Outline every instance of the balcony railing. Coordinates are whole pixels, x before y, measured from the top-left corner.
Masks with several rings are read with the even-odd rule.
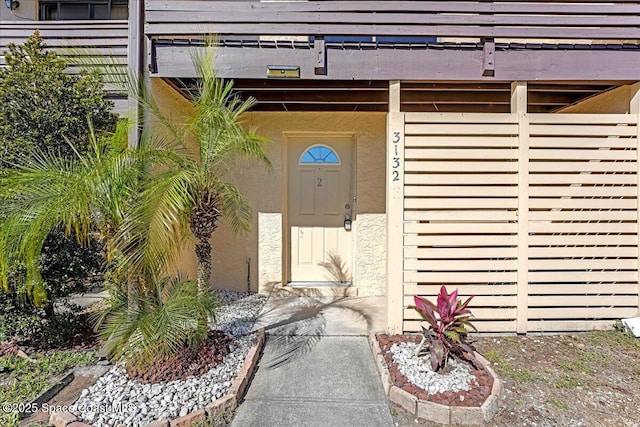
[[[30,22],[10,21],[0,21],[0,67],[5,65],[4,53],[10,43],[21,44],[38,29],[46,45],[56,51],[59,55],[67,57],[70,64],[72,73],[78,67],[99,67],[104,74],[104,79],[106,87],[114,96],[117,111],[125,111],[127,102],[115,93],[122,91],[122,76],[127,75],[128,22],[123,20],[112,21],[34,21]]]
[[[540,39],[640,40],[640,2],[626,1],[595,2],[591,1],[524,2],[510,1],[489,2],[485,1],[330,1],[282,2],[175,0],[146,0],[146,34],[150,36],[186,36],[206,33],[271,36],[321,36],[428,37],[453,38],[468,37],[475,38]]]

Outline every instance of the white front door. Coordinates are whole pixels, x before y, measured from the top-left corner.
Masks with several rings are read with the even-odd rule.
[[[352,179],[352,139],[348,137],[324,137],[298,137],[289,139],[289,209],[291,276],[291,282],[351,282],[352,257],[351,232],[345,229],[345,219],[351,219],[353,204]]]

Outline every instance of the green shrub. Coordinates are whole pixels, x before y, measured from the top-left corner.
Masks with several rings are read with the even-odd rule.
[[[96,130],[113,130],[117,117],[112,113],[113,103],[107,99],[100,76],[97,72],[89,73],[85,71],[75,74],[65,72],[68,66],[67,62],[55,53],[46,49],[42,38],[37,31],[22,45],[8,44],[9,51],[5,54],[6,68],[0,69],[0,167],[10,167],[19,155],[26,153],[32,155],[39,150],[44,151],[54,150],[68,157],[75,156],[71,148],[65,141],[65,138],[79,147],[88,147],[89,119]]]
[[[18,297],[14,294],[0,293],[0,341],[17,340],[29,346],[39,349],[59,348],[68,346],[76,334],[86,332],[90,325],[90,320],[86,314],[77,314],[79,306],[65,302],[57,304],[58,308],[52,315],[46,312],[45,307],[36,307],[29,301]]]
[[[99,73],[67,73],[67,61],[48,49],[37,32],[22,45],[10,44],[5,57],[6,67],[0,69],[0,178],[8,176],[8,172],[27,159],[41,158],[42,153],[55,152],[68,159],[77,156],[69,142],[81,152],[87,149],[91,130],[100,133],[114,131],[117,117],[111,111],[114,104],[108,100]],[[54,314],[53,305],[56,298],[84,290],[88,278],[102,272],[101,247],[95,242],[84,247],[64,235],[60,228],[48,233],[44,230],[42,235],[46,237],[38,262],[44,285],[38,288],[38,299],[28,292],[25,263],[13,259],[0,267],[8,270],[8,282],[2,286],[8,294],[0,299],[2,324],[0,328],[0,340],[7,337],[28,338],[33,345],[40,347],[57,346],[63,337],[76,330],[76,323],[86,323],[67,314]],[[44,303],[42,308],[24,300],[27,296]],[[0,225],[9,218],[7,212],[0,208]],[[59,332],[52,330],[57,324],[60,328]]]

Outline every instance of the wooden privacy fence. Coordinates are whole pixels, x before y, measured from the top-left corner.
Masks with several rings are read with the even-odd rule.
[[[638,132],[637,115],[551,114],[517,114],[397,113],[389,128],[402,119],[403,132],[391,133],[390,145],[399,147],[397,174],[402,194],[403,213],[402,224],[403,251],[392,262],[402,262],[403,290],[403,329],[417,331],[420,320],[415,311],[406,308],[417,294],[434,299],[442,283],[450,289],[459,288],[461,296],[476,295],[472,308],[480,332],[572,331],[611,326],[615,319],[637,315],[639,303],[638,274]]]

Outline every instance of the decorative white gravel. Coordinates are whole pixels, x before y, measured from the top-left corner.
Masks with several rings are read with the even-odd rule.
[[[456,392],[471,389],[472,381],[475,382],[475,378],[471,373],[470,368],[466,365],[457,363],[455,360],[450,358],[448,362],[453,369],[449,372],[445,374],[437,373],[431,370],[431,366],[428,357],[415,357],[415,351],[418,345],[411,342],[394,343],[390,349],[393,355],[392,359],[396,364],[400,372],[413,384],[427,391],[430,395],[447,391]]]
[[[266,297],[261,295],[228,291],[219,291],[223,306],[217,311],[216,320],[209,325],[214,329],[220,329],[235,339],[235,345],[231,346],[230,352],[219,365],[200,377],[155,384],[143,384],[129,378],[121,365],[116,365],[92,386],[84,390],[71,411],[80,419],[95,426],[112,426],[135,427],[143,426],[155,420],[180,417],[203,407],[224,395],[242,366],[245,357],[256,338],[256,334],[250,332],[256,318],[266,301]]]

